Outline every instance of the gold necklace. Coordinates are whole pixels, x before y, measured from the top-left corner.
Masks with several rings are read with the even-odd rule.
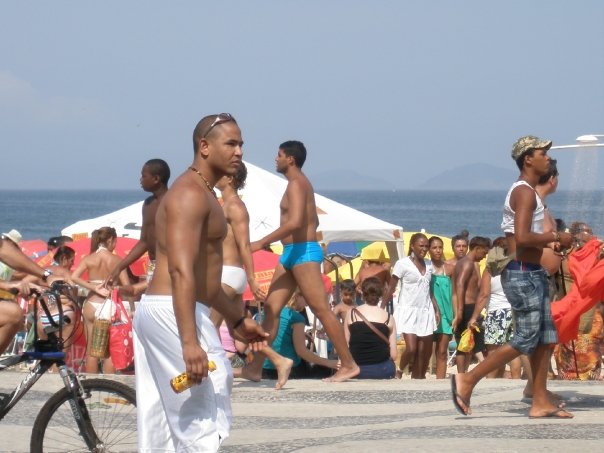
[[[194,167],[190,165],[189,170],[190,170],[198,174],[202,179],[206,185],[208,189],[217,200],[217,196],[213,188],[206,178],[203,176],[201,172]]]

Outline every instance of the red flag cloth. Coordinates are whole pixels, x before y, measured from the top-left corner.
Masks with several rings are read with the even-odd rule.
[[[565,343],[577,338],[579,326],[580,316],[592,308],[595,304],[604,299],[604,260],[598,260],[598,256],[602,243],[594,238],[588,242],[580,249],[569,255],[569,269],[574,281],[573,287],[561,300],[553,302],[551,306],[553,320],[557,330],[559,343]]]

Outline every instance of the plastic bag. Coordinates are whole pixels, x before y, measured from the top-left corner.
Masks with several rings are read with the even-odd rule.
[[[471,352],[474,348],[475,344],[474,333],[473,329],[465,329],[462,333],[457,349],[458,351],[466,353]],[[475,330],[479,333],[479,328]]]

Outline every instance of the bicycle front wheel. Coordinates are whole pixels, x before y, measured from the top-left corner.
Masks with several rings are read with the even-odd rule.
[[[134,389],[118,382],[102,379],[90,379],[80,381],[84,394],[84,401],[88,411],[92,425],[99,438],[104,444],[103,452],[137,452],[137,444],[136,396]],[[75,402],[72,398],[72,394],[65,389],[61,389],[50,398],[40,411],[34,424],[31,441],[31,452],[86,452],[91,451],[87,446],[74,417],[71,407]]]

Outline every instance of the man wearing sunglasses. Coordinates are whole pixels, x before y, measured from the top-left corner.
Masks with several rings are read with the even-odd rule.
[[[354,361],[348,347],[342,326],[329,306],[321,275],[321,264],[323,260],[323,251],[317,240],[318,219],[313,187],[301,169],[306,159],[306,149],[302,142],[296,141],[288,141],[281,144],[276,159],[276,170],[287,178],[288,184],[280,205],[281,211],[281,223],[278,229],[258,241],[252,243],[252,251],[260,250],[279,240],[284,244],[283,254],[273,276],[265,305],[265,318],[262,326],[270,333],[271,340],[275,338],[279,322],[280,312],[298,287],[314,314],[319,318],[328,336],[334,345],[339,356],[341,365],[338,371],[326,381],[339,382],[353,378],[359,374],[360,369]],[[253,366],[262,366],[261,355],[254,359]]]
[[[250,342],[252,349],[258,351],[266,337],[261,327],[254,321],[245,317],[243,306],[227,298],[220,286],[223,260],[222,245],[227,229],[225,217],[214,192],[215,183],[225,175],[234,175],[242,162],[242,137],[237,122],[230,114],[208,115],[198,123],[193,133],[194,155],[192,165],[176,179],[159,204],[155,220],[155,236],[156,268],[148,288],[139,305],[134,321],[139,451],[217,451],[223,441],[228,437],[232,418],[230,400],[232,381],[232,370],[214,326],[209,317],[210,308],[216,309],[239,338]],[[171,379],[186,371],[188,380],[195,385],[177,394],[170,386]],[[208,361],[213,361],[217,369],[208,375]]]

